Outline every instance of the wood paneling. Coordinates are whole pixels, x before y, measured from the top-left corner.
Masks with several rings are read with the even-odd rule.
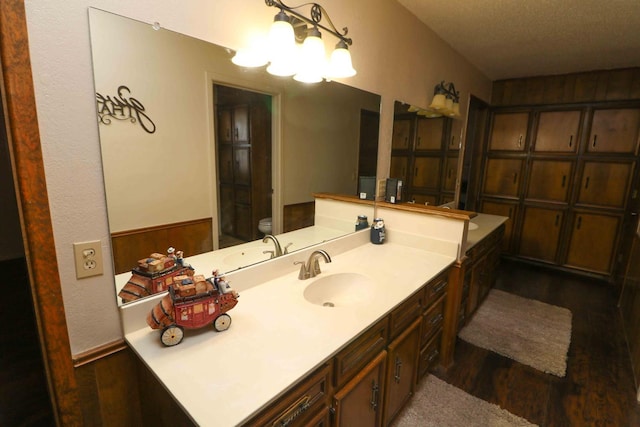
[[[315,215],[315,202],[306,202],[304,203],[292,204],[284,206],[284,228],[283,232],[287,232],[310,226],[314,225]]]
[[[185,257],[213,251],[212,222],[211,218],[205,218],[196,220],[113,233],[111,237],[115,273],[117,274],[129,271],[137,266],[137,261],[155,252],[163,253],[171,246],[183,251]]]
[[[3,0],[0,5],[0,50],[4,93],[10,141],[18,200],[23,229],[24,242],[36,317],[39,331],[54,413],[57,423],[66,426],[82,425],[82,416],[78,402],[77,386],[70,356],[71,353],[63,302],[45,178],[30,60],[24,0]]]
[[[501,80],[493,82],[492,105],[503,106],[553,104],[640,99],[640,67],[623,69],[595,71],[560,75]]]

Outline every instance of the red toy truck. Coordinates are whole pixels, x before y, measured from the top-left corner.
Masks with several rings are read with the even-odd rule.
[[[190,276],[194,276],[194,269],[183,261],[182,256],[182,251],[176,252],[174,248],[170,247],[166,255],[158,253],[153,253],[147,258],[142,259],[138,261],[138,266],[132,270],[132,276],[119,293],[118,295],[124,303],[136,300],[140,298],[165,291],[173,284],[176,277],[185,275]]]
[[[231,317],[225,313],[235,307],[239,296],[237,292],[231,288],[225,280],[214,272],[214,277],[205,280],[204,275],[184,276],[176,276],[173,284],[169,286],[169,292],[153,309],[147,317],[147,324],[153,329],[161,329],[161,342],[167,346],[173,346],[178,344],[182,341],[184,334],[184,329],[197,329],[211,324],[219,332],[228,329],[231,323]]]

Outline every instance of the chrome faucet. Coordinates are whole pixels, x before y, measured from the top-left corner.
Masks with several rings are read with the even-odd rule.
[[[276,237],[270,234],[265,236],[263,239],[263,243],[267,243],[270,239],[272,241],[275,247],[275,251],[265,251],[262,253],[271,253],[271,258],[273,258],[288,254],[288,250],[289,246],[291,246],[292,243],[287,244],[284,249],[284,253],[281,247],[280,243]]]
[[[331,258],[328,253],[324,250],[317,250],[311,253],[306,264],[304,261],[298,261],[293,264],[301,264],[301,266],[298,278],[301,280],[312,278],[321,273],[318,259],[321,255],[327,264],[331,262]]]

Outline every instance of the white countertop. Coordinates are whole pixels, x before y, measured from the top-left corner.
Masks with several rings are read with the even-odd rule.
[[[508,217],[487,214],[479,213],[470,221],[467,237],[466,252],[485,238],[492,232],[509,219]],[[478,228],[473,227],[474,223]]]
[[[235,426],[247,420],[319,365],[333,356],[361,332],[386,314],[429,280],[455,262],[455,255],[444,255],[386,241],[383,245],[365,244],[334,256],[331,264],[320,261],[322,273],[314,279],[299,281],[297,270],[242,291],[237,306],[228,313],[232,318],[232,325],[228,330],[219,333],[208,327],[197,330],[185,330],[184,342],[174,347],[164,347],[160,341],[160,332],[146,327],[133,330],[126,334],[126,339],[132,348],[193,420],[201,426]],[[366,275],[375,283],[376,291],[367,303],[348,307],[324,307],[310,303],[303,296],[304,289],[315,280],[342,272],[351,272]]]

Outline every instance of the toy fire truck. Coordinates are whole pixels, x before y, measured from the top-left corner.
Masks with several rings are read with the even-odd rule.
[[[184,329],[197,329],[212,324],[215,330],[219,332],[228,329],[231,323],[231,317],[225,313],[235,307],[239,296],[237,292],[231,288],[228,282],[214,270],[214,277],[206,279],[201,275],[175,277],[174,283],[169,286],[169,292],[152,310],[147,317],[147,324],[153,329],[161,329],[161,342],[167,346],[173,346],[179,344],[184,338]]]
[[[177,251],[171,246],[167,251],[167,255],[157,253],[153,253],[147,258],[142,259],[138,261],[138,266],[132,270],[132,276],[122,289],[118,294],[123,303],[129,302],[137,299],[168,290],[169,286],[174,283],[175,278],[179,276],[194,276],[194,269],[183,260],[182,251]]]

